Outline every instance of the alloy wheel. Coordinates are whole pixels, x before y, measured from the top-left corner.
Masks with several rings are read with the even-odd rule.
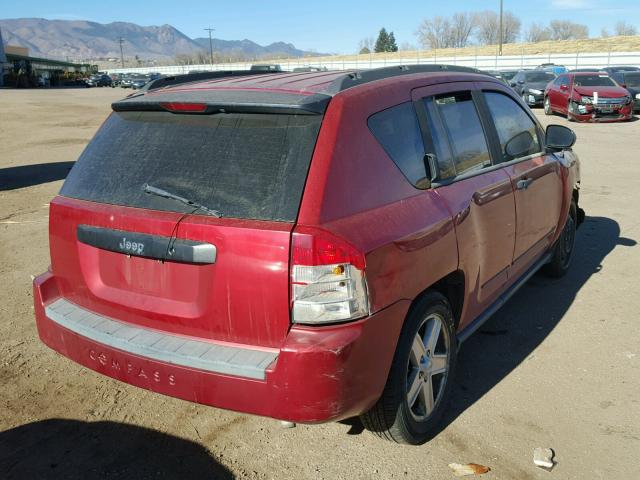
[[[410,413],[415,421],[424,421],[434,412],[444,393],[449,368],[450,358],[448,332],[443,326],[443,320],[441,316],[434,313],[425,318],[421,324],[414,338],[407,367],[407,380],[406,397]]]
[[[575,236],[575,220],[573,216],[569,215],[566,222],[560,241],[560,253],[560,259],[563,266],[567,267],[571,260],[572,253],[574,248]]]

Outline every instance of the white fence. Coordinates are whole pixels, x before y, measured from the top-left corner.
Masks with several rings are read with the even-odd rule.
[[[502,56],[478,56],[442,57],[438,56],[420,57],[418,52],[416,56],[404,57],[397,56],[386,58],[360,55],[357,60],[334,60],[326,57],[322,60],[316,60],[312,57],[294,59],[276,60],[265,62],[252,62],[188,65],[163,66],[132,68],[109,69],[108,73],[120,73],[129,72],[146,73],[157,72],[165,74],[182,74],[197,70],[248,70],[253,63],[268,63],[279,64],[283,70],[292,70],[297,67],[311,66],[316,67],[325,67],[330,70],[342,70],[361,69],[403,65],[428,64],[447,64],[465,66],[488,70],[515,70],[523,68],[531,68],[543,63],[553,63],[563,65],[570,69],[575,68],[599,68],[615,65],[623,65],[640,66],[640,52],[612,52]]]

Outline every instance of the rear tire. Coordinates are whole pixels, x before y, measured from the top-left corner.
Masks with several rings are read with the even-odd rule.
[[[578,218],[577,217],[577,207],[574,201],[572,201],[567,219],[565,225],[561,234],[557,240],[553,250],[552,258],[542,269],[543,273],[551,277],[558,278],[564,276],[569,269],[572,261],[575,244],[575,236]]]
[[[548,97],[544,97],[543,108],[544,106],[544,111],[545,115],[552,115],[553,111],[552,111],[549,98]]]
[[[378,402],[367,412],[360,417],[365,428],[382,438],[399,443],[418,445],[424,443],[434,436],[449,397],[455,369],[457,350],[454,321],[450,305],[445,297],[437,292],[427,292],[412,308],[405,322],[398,343],[385,388]]]

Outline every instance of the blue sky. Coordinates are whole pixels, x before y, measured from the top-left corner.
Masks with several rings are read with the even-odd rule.
[[[498,10],[499,0],[455,0],[451,1],[417,0],[371,0],[367,1],[327,0],[315,2],[288,2],[281,0],[251,0],[219,1],[190,0],[186,1],[165,0],[121,2],[84,0],[43,0],[17,1],[2,0],[1,18],[40,17],[51,19],[84,19],[104,23],[115,21],[128,21],[144,25],[170,24],[192,37],[208,35],[203,29],[210,24],[215,30],[214,37],[231,40],[247,38],[263,45],[277,40],[290,42],[300,48],[333,53],[351,53],[357,49],[359,40],[375,35],[382,26],[394,32],[399,45],[405,43],[417,45],[415,32],[421,20],[434,15],[446,16],[458,11]],[[633,24],[640,30],[640,0],[504,0],[505,10],[511,11],[521,19],[525,28],[532,22],[547,22],[551,19],[568,19],[588,25],[591,36],[599,36],[602,27],[612,31],[615,23],[621,19]]]

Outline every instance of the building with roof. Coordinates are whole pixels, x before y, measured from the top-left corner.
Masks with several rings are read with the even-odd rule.
[[[89,64],[81,64],[50,59],[30,56],[28,48],[17,46],[5,45],[0,30],[0,86],[11,86],[21,88],[44,86],[64,85],[66,81],[71,81],[80,76],[91,73],[95,68]]]

